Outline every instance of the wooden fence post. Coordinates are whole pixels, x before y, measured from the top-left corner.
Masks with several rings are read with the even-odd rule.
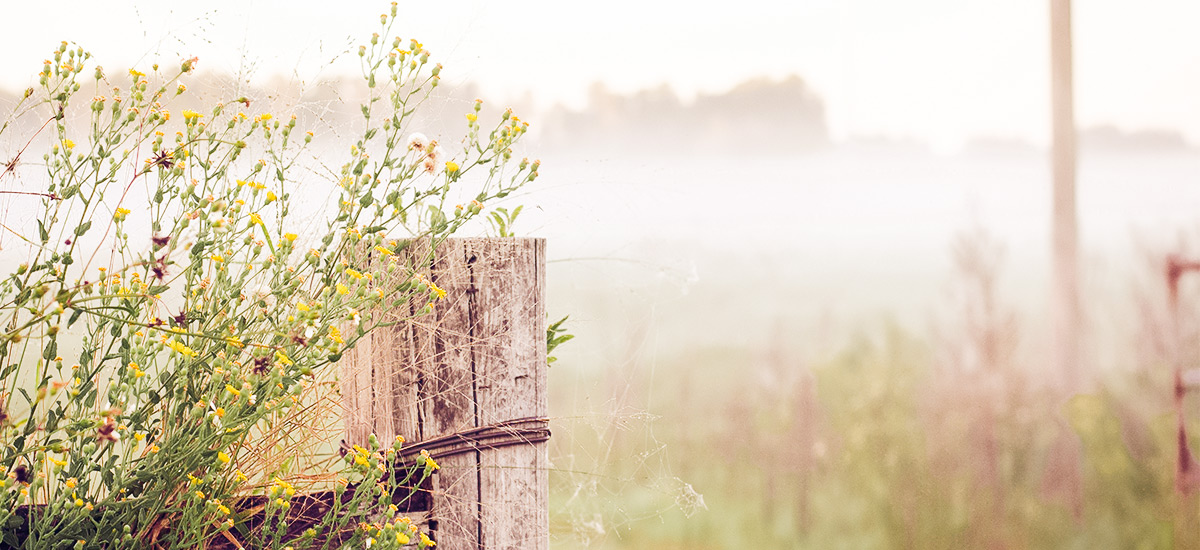
[[[440,550],[489,549],[547,549],[549,540],[546,398],[545,240],[530,238],[458,238],[446,240],[430,255],[428,241],[415,241],[397,257],[446,292],[446,298],[435,302],[433,312],[371,333],[342,358],[342,389],[348,443],[363,444],[373,432],[385,446],[398,435],[407,439],[402,455],[428,450],[442,466],[432,483],[432,503],[425,521]],[[374,312],[405,320],[424,303],[394,311]]]

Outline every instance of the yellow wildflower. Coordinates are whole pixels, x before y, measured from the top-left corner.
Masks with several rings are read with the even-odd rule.
[[[228,454],[222,451],[219,451],[217,457],[218,461],[223,464],[228,464],[231,460]]]
[[[225,388],[227,392],[235,396],[240,396],[240,391],[229,384],[226,384]]]
[[[440,466],[436,463],[427,450],[422,450],[419,455],[424,458],[424,462],[427,467],[434,470],[440,469]]]
[[[114,221],[122,221],[126,219],[127,215],[131,213],[131,210],[126,208],[117,208],[114,215]]]
[[[64,139],[62,143],[65,148],[69,150],[74,148],[75,144],[72,140],[68,139]]]
[[[345,285],[341,283],[337,283],[336,287],[338,294],[345,295],[349,294],[349,289]]]
[[[459,165],[453,161],[449,161],[445,163],[446,171],[447,173],[452,174],[459,172]]]
[[[363,274],[360,272],[351,268],[347,268],[345,271],[346,274],[353,278],[357,280],[361,280],[363,278]]]
[[[266,198],[266,203],[269,204],[277,200],[277,196],[272,192],[268,191]]]
[[[289,242],[294,242],[298,237],[298,235],[294,233],[285,233],[283,237]]]
[[[445,298],[447,292],[443,289],[439,287],[431,281],[428,282],[429,286],[435,293],[439,299]]]
[[[252,225],[263,225],[263,221],[258,213],[251,213],[250,218]]]
[[[285,365],[289,365],[289,366],[294,364],[292,360],[281,350],[276,350],[275,356],[277,360]]]
[[[183,355],[191,357],[195,357],[200,354],[177,340],[172,339],[165,343],[172,350]]]
[[[203,115],[195,111],[191,110],[183,110],[181,114],[187,121],[192,121],[203,117]]]

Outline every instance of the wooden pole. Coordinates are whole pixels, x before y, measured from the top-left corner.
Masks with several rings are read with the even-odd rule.
[[[1053,244],[1053,351],[1057,377],[1068,391],[1078,390],[1082,386],[1079,343],[1079,326],[1080,304],[1078,285],[1078,247],[1076,201],[1076,132],[1073,107],[1073,90],[1071,0],[1051,0],[1052,138],[1053,210],[1052,238]]]
[[[398,435],[406,438],[410,452],[426,449],[442,464],[432,486],[432,507],[425,521],[440,550],[513,549],[547,550],[549,543],[546,406],[545,239],[455,239],[447,240],[431,253],[427,242],[415,241],[397,257],[414,271],[446,291],[446,298],[436,301],[432,314],[408,319],[424,302],[400,311],[376,312],[405,320],[388,329],[373,332],[342,358],[342,388],[346,414],[347,443],[362,444],[372,432],[385,444]]]
[[[1076,132],[1073,107],[1072,33],[1071,0],[1050,0],[1052,128],[1052,252],[1053,258],[1052,319],[1052,377],[1064,395],[1070,395],[1083,389],[1083,371],[1080,362],[1079,333],[1080,304],[1078,285],[1078,245],[1076,207]],[[1048,466],[1049,485],[1059,491],[1077,518],[1082,517],[1084,499],[1081,467],[1082,453],[1078,439],[1067,426],[1061,424],[1060,440]]]
[[[1175,489],[1176,505],[1174,531],[1174,548],[1193,549],[1200,548],[1200,501],[1195,493],[1200,480],[1200,474],[1189,446],[1184,405],[1187,389],[1184,379],[1183,337],[1180,316],[1179,284],[1182,274],[1191,271],[1200,271],[1200,263],[1184,261],[1174,254],[1167,257],[1165,273],[1168,289],[1168,308],[1170,328],[1172,365],[1174,370],[1174,402],[1176,417],[1177,448]]]

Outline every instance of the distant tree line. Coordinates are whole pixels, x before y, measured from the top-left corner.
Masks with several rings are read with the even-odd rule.
[[[580,111],[558,106],[545,116],[541,136],[544,146],[556,149],[566,148],[628,154],[755,154],[780,154],[823,148],[830,144],[824,101],[797,75],[780,81],[758,78],[746,81],[723,93],[699,95],[694,101],[685,102],[667,85],[623,95],[612,92],[600,83],[592,85],[587,106]]]

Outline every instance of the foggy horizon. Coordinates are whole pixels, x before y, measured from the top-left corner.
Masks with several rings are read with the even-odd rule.
[[[646,125],[645,116],[656,119],[658,128],[686,134],[679,124],[689,117],[734,117],[721,127],[741,126],[742,136],[753,136],[753,141],[729,135],[729,140],[745,151],[762,154],[813,153],[831,147],[882,151],[921,152],[940,155],[987,154],[1046,154],[1049,149],[1033,140],[997,134],[967,135],[957,147],[939,150],[933,142],[913,135],[853,134],[835,137],[827,124],[826,99],[813,90],[800,74],[789,74],[777,79],[764,75],[750,77],[721,91],[701,93],[687,99],[665,83],[625,93],[610,90],[601,80],[590,84],[586,104],[575,109],[561,102],[539,107],[528,90],[504,101],[482,96],[489,109],[509,107],[539,122],[531,131],[533,141],[541,141],[549,131],[555,141],[565,141],[567,147],[582,145],[570,141],[579,130],[589,134],[598,119],[606,119],[612,136],[592,140],[587,144],[601,151],[615,152],[610,148],[630,126]],[[1078,129],[1083,151],[1128,152],[1177,152],[1198,150],[1200,143],[1191,141],[1178,128],[1156,126],[1123,128],[1107,122]],[[296,80],[280,73],[238,82],[237,77],[202,71],[190,78],[214,96],[250,95],[251,99],[285,107],[320,100],[332,105],[328,98],[320,99],[324,90],[352,89],[357,79],[351,76],[325,78],[303,85],[306,92],[297,98],[284,98],[255,82],[264,81],[279,86],[294,84]],[[483,92],[477,84],[469,81],[445,87],[431,98],[431,102],[464,105]],[[652,151],[644,147],[625,147],[625,153],[686,153],[698,151],[679,146],[676,139],[663,139]],[[767,124],[778,119],[778,104],[807,110],[783,124]],[[15,103],[21,92],[0,88],[0,106]],[[747,126],[749,118],[762,122]]]

